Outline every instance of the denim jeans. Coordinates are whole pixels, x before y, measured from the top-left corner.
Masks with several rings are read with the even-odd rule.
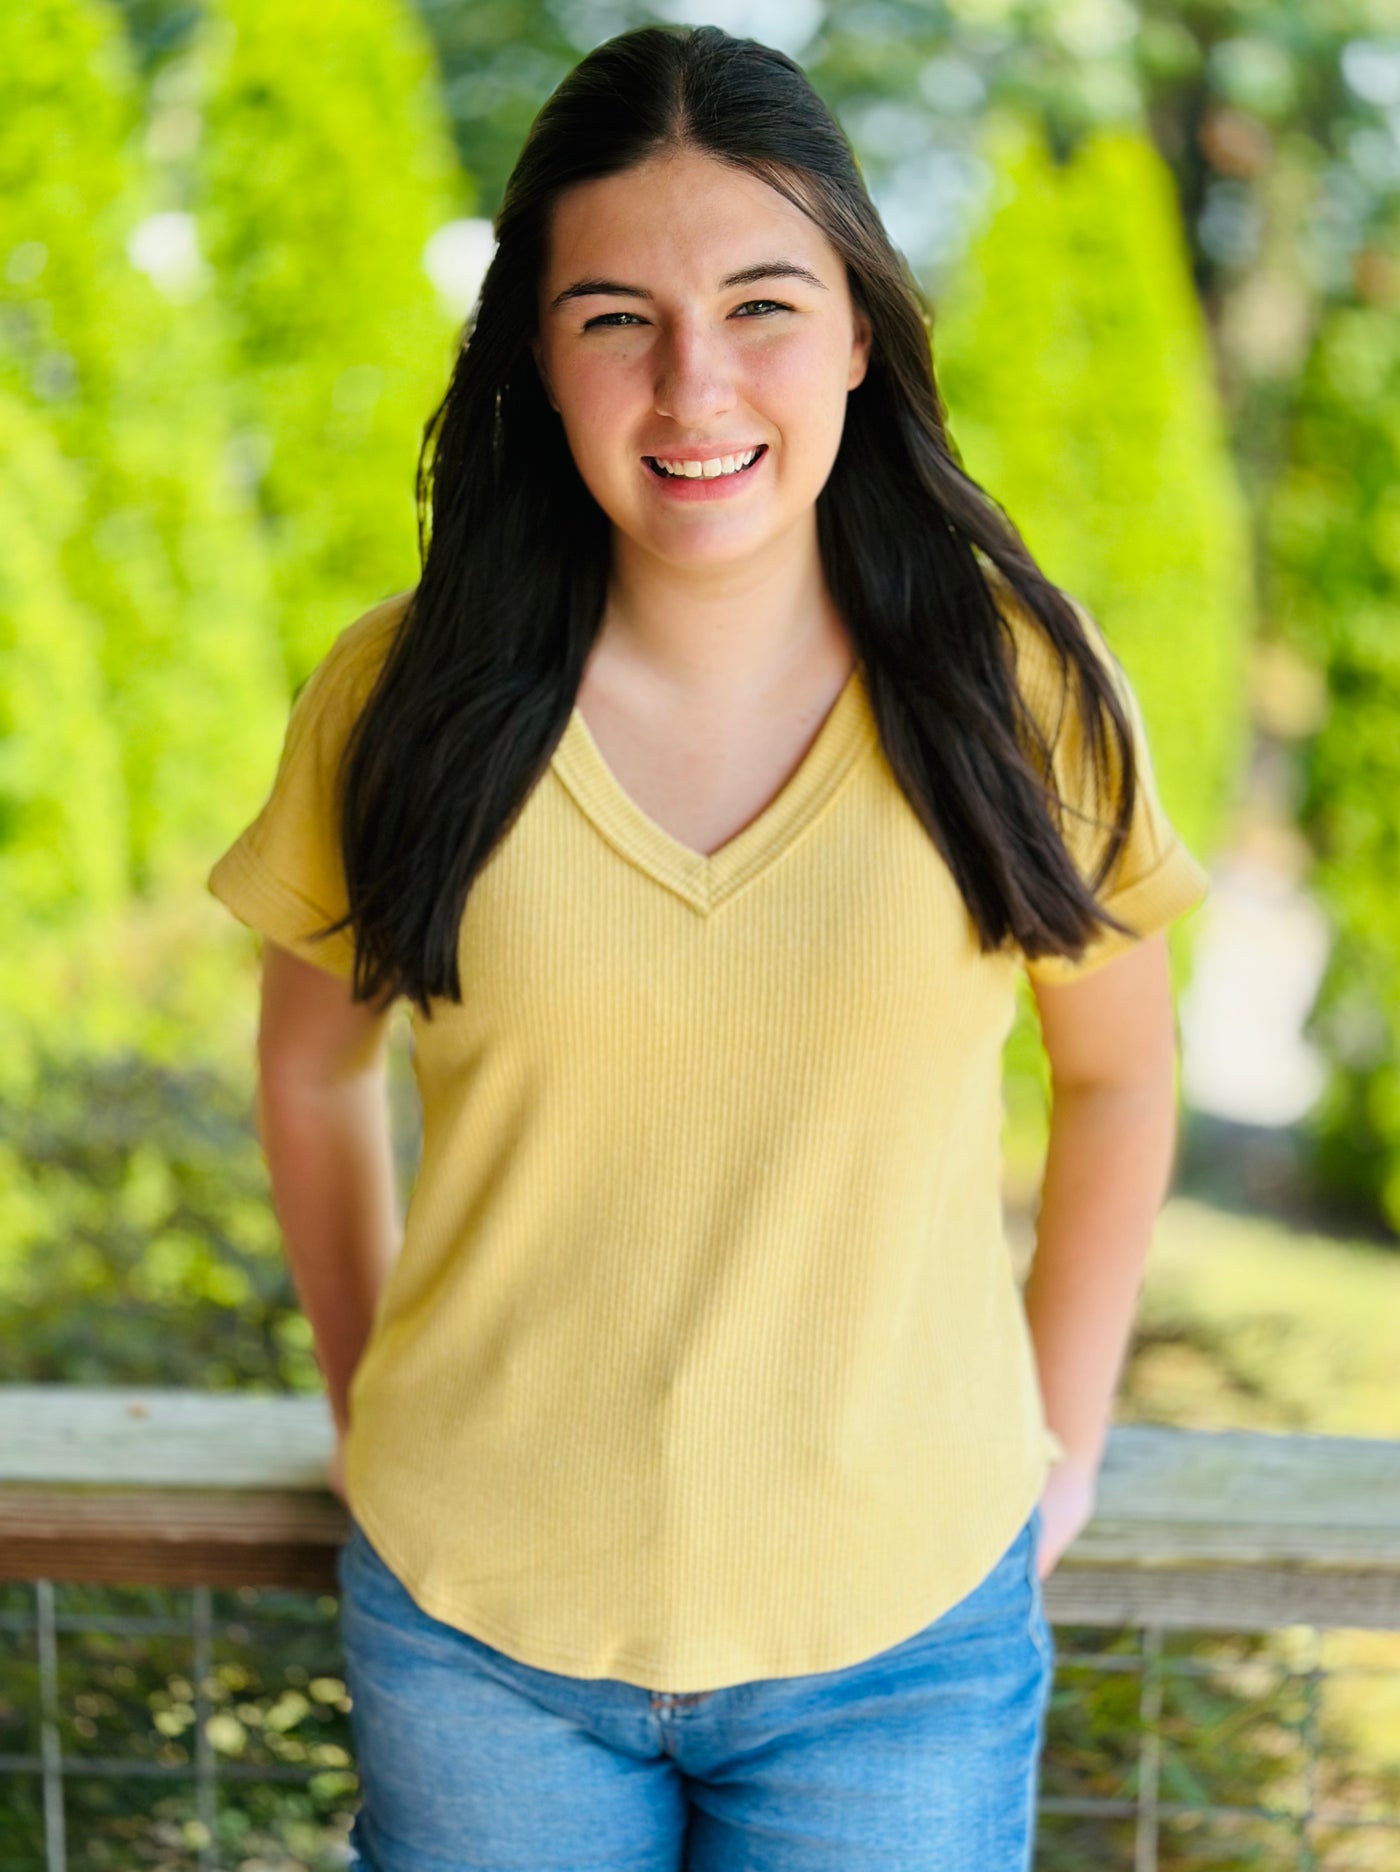
[[[700,1693],[658,1693],[615,1679],[583,1679],[530,1667],[421,1611],[357,1526],[340,1557],[341,1617],[362,1794],[351,1839],[359,1872],[787,1872],[1030,1872],[1041,1752],[1055,1653],[1036,1568],[1041,1516],[1037,1505],[999,1561],[970,1593],[915,1635],[863,1661],[835,1671],[747,1682]]]

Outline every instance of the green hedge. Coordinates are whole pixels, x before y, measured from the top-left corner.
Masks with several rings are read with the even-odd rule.
[[[42,420],[70,467],[78,500],[56,546],[55,602],[77,603],[96,622],[108,717],[118,739],[126,803],[129,888],[141,897],[191,888],[245,770],[274,758],[286,692],[268,623],[266,569],[251,509],[228,472],[229,366],[217,301],[183,303],[162,291],[135,262],[152,215],[179,208],[160,188],[142,147],[144,103],[115,13],[95,0],[34,0],[0,12],[0,312],[0,385]]]
[[[1393,1231],[1400,1233],[1400,835],[1400,337],[1393,305],[1360,303],[1335,309],[1322,321],[1302,377],[1289,445],[1290,465],[1273,490],[1264,515],[1273,631],[1326,675],[1327,708],[1320,728],[1302,745],[1300,817],[1317,855],[1309,882],[1327,911],[1334,941],[1308,1029],[1329,1064],[1328,1085],[1308,1124],[1320,1177],[1346,1196],[1370,1199]]]
[[[1142,704],[1159,790],[1169,816],[1194,855],[1207,864],[1236,781],[1245,734],[1245,662],[1254,619],[1249,520],[1233,469],[1203,318],[1194,293],[1171,177],[1145,135],[1131,131],[1098,131],[1059,163],[1035,133],[1008,115],[988,119],[985,149],[991,180],[987,201],[949,290],[935,306],[932,350],[953,437],[967,469],[1005,509],[1050,577],[1090,607],[1124,665]],[[1046,1076],[1025,984],[1007,1056],[1011,1152],[1025,1166],[1044,1144]],[[1189,922],[1171,938],[1180,978],[1190,942]]]
[[[289,682],[299,684],[347,622],[376,600],[417,581],[418,559],[413,480],[424,425],[447,384],[458,330],[423,270],[424,245],[443,223],[474,211],[475,191],[458,170],[431,48],[412,6],[389,0],[222,0],[208,7],[184,68],[202,128],[187,180],[231,335],[227,372],[242,454],[253,479],[272,563],[277,624]]]

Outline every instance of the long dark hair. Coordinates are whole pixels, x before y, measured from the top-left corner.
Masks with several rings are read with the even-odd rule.
[[[416,480],[421,576],[346,745],[339,778],[340,835],[349,910],[333,928],[354,927],[356,999],[462,997],[457,958],[460,923],[470,885],[539,780],[566,725],[604,609],[610,562],[610,523],[580,477],[531,353],[552,206],[562,190],[681,147],[696,150],[757,175],[809,215],[844,259],[853,304],[869,316],[873,337],[865,380],[849,394],[839,455],[815,506],[823,573],[860,658],[884,754],[903,792],[953,873],[986,953],[1013,939],[1027,956],[1079,953],[1104,924],[1123,929],[1094,899],[1127,837],[1136,789],[1132,734],[1121,700],[1070,599],[1042,574],[1007,514],[964,471],[949,439],[931,362],[932,314],[907,262],[889,241],[844,133],[797,64],[780,52],[713,27],[644,26],[596,47],[563,80],[536,116],[493,223],[497,244],[442,401],[426,425]],[[1117,737],[1119,802],[1098,869],[1086,884],[1066,847],[1048,747],[1015,682],[1012,632],[994,597],[994,586],[1032,611],[1077,687],[1087,748],[1104,798],[1109,729]]]

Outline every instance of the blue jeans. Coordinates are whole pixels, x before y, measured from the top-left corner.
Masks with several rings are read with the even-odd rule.
[[[658,1693],[615,1679],[576,1678],[528,1666],[422,1611],[356,1526],[340,1557],[341,1617],[362,1797],[351,1838],[360,1872],[758,1872],[1030,1872],[1040,1756],[1055,1653],[1036,1568],[1041,1516],[1038,1506],[980,1585],[921,1631],[863,1662],[830,1672],[748,1682],[700,1693]]]

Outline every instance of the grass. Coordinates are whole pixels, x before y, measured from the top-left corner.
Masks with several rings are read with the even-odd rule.
[[[1395,1348],[1400,1342],[1400,1252],[1380,1245],[1291,1229],[1278,1221],[1230,1212],[1180,1195],[1169,1200],[1158,1220],[1135,1321],[1134,1338],[1116,1413],[1117,1421],[1153,1421],[1208,1428],[1252,1428],[1400,1438],[1400,1390],[1395,1381]]]

